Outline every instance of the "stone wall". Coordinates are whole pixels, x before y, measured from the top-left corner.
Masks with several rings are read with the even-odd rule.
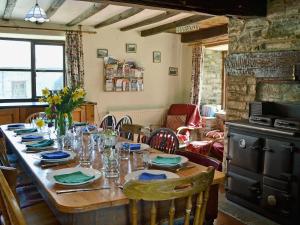
[[[268,14],[266,18],[244,19],[229,19],[229,54],[234,53],[272,51],[295,50],[300,50],[300,0],[268,0]],[[277,83],[267,82],[262,79],[259,80],[252,77],[228,76],[227,83],[228,88],[227,95],[227,119],[233,119],[248,118],[248,105],[249,101],[257,100],[280,101],[300,101],[300,84],[294,83]]]
[[[201,104],[212,104],[221,105],[222,97],[222,53],[221,51],[217,51],[206,49],[204,51],[204,61],[203,72],[202,74],[200,84],[201,82]]]

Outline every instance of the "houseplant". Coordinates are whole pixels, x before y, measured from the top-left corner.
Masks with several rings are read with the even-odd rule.
[[[58,91],[52,91],[46,88],[41,91],[43,95],[40,99],[40,101],[49,103],[49,107],[47,107],[45,112],[50,119],[54,120],[55,127],[58,141],[58,145],[62,138],[62,143],[67,130],[71,126],[73,122],[72,117],[72,112],[83,104],[86,93],[83,88],[72,88],[66,87]]]

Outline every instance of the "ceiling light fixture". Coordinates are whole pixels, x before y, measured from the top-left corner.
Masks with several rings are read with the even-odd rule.
[[[25,21],[35,22],[37,23],[41,23],[48,22],[49,20],[44,10],[39,6],[38,2],[37,0],[35,6],[31,8],[28,12],[25,17]]]

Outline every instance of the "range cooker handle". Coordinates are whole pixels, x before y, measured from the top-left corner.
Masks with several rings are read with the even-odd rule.
[[[290,173],[282,173],[281,172],[280,177],[288,181],[291,181],[293,179],[293,175]]]
[[[292,145],[281,145],[282,148],[287,149],[292,153],[293,153],[295,149],[294,145],[290,144]]]
[[[263,151],[274,152],[274,150],[268,147],[263,147]]]

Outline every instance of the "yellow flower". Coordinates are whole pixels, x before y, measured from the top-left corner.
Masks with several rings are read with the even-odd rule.
[[[77,101],[80,97],[80,95],[76,92],[74,93],[73,94],[72,99],[73,101]]]
[[[43,98],[39,98],[38,102],[39,101],[40,102],[44,102],[46,100]]]
[[[77,92],[81,98],[82,97],[85,95],[85,92],[83,88],[79,88],[78,90],[77,88]]]
[[[46,97],[49,96],[50,92],[48,88],[46,88],[42,90],[42,95]]]
[[[36,126],[39,128],[43,128],[41,127],[45,126],[45,123],[43,119],[40,118],[36,120]]]
[[[68,114],[66,113],[64,113],[64,117],[67,118],[68,116]]]
[[[53,105],[53,100],[51,96],[47,97],[46,101],[51,105],[52,103]]]
[[[53,104],[55,104],[56,105],[61,103],[62,101],[61,96],[57,95],[54,95],[52,98]]]
[[[68,87],[64,87],[62,91],[64,93],[62,94],[67,94],[68,90],[69,90]]]

